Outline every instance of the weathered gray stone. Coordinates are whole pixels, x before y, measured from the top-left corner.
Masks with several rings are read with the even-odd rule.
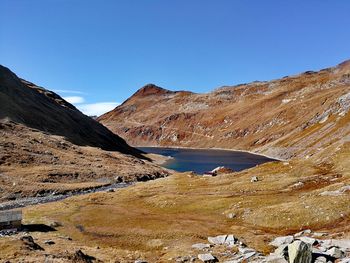
[[[325,196],[339,196],[344,194],[345,192],[350,191],[350,185],[346,185],[348,186],[344,186],[334,191],[325,191],[320,194],[320,195]]]
[[[46,240],[45,239],[44,244],[50,245],[54,245],[56,243],[52,240]]]
[[[251,182],[258,182],[259,180],[257,176],[253,176],[252,178],[251,176]]]
[[[342,239],[338,240],[334,239],[330,239],[326,240],[322,240],[320,241],[323,247],[330,248],[334,246],[338,247],[345,250],[350,250],[350,240],[348,239]]]
[[[326,248],[319,246],[321,247],[312,247],[312,253],[319,254],[324,254],[327,250]]]
[[[306,243],[313,245],[316,241],[316,239],[308,237],[302,236],[303,237],[299,237],[298,239]]]
[[[271,243],[270,241],[270,245],[277,247],[281,247],[280,246],[285,244],[289,244],[293,242],[294,238],[293,236],[281,236],[283,237],[279,237],[275,238]]]
[[[306,243],[302,241],[297,240],[290,244],[288,246],[289,263],[311,263],[312,259],[312,256],[311,245]]]
[[[227,237],[227,235],[218,235],[220,236],[212,237],[208,237],[208,241],[213,244],[217,245],[221,245],[224,244]]]
[[[299,232],[294,234],[295,237],[299,237],[304,235],[307,234],[311,234],[312,231],[309,229],[305,229],[307,230],[303,230]]]
[[[315,232],[311,235],[317,238],[318,237],[322,237],[328,235],[326,233],[316,232]]]
[[[253,252],[257,253],[256,252],[254,249],[248,248],[241,248],[240,246],[239,251],[240,253],[245,254],[251,253]]]
[[[236,214],[234,213],[229,213],[228,215],[227,213],[227,218],[232,219],[236,217]]]
[[[243,258],[246,260],[256,255],[257,253],[254,251],[250,252],[244,253]]]
[[[231,234],[227,236],[224,243],[227,245],[231,246],[234,245],[237,240],[232,234]]]
[[[185,256],[181,257],[182,256],[178,257],[177,257],[175,261],[180,263],[189,262],[195,262],[197,258],[193,256]]]
[[[210,248],[211,246],[210,244],[200,243],[196,243],[198,244],[193,244],[192,247],[193,248],[200,250],[202,250]]]
[[[217,262],[217,260],[212,254],[208,253],[206,254],[200,254],[198,255],[198,259],[199,259],[204,262],[208,263]]]
[[[343,251],[342,251],[338,248],[337,247],[334,247],[330,248],[330,249],[326,251],[326,255],[327,254],[335,258],[341,258],[345,256]]]
[[[288,250],[288,244],[285,244],[280,246],[274,251],[273,255],[280,256],[278,257],[283,257],[287,254]]]
[[[265,260],[266,262],[267,263],[288,263],[288,262],[284,257],[276,255],[270,255],[268,256],[267,256]]]
[[[320,256],[315,259],[314,263],[326,263],[327,262],[327,258],[323,256]]]
[[[307,229],[303,231],[305,235],[306,234],[311,234],[312,232],[312,230],[311,229]]]

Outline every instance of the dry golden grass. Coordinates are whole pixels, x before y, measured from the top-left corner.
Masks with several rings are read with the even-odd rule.
[[[19,197],[35,196],[40,193],[61,192],[83,189],[100,186],[106,184],[115,182],[116,177],[127,182],[136,180],[144,175],[157,176],[166,171],[157,165],[146,160],[141,160],[130,155],[122,154],[118,152],[105,151],[98,148],[77,146],[67,141],[65,138],[51,135],[35,130],[19,124],[7,123],[0,126],[0,174],[1,172],[0,181],[1,186],[0,201],[6,201],[15,194]],[[157,162],[160,162],[166,158],[154,155],[147,158],[157,158]]]
[[[350,230],[349,225],[350,208],[349,203],[349,192],[336,196],[321,196],[321,192],[339,189],[342,185],[350,185],[349,156],[349,148],[346,143],[329,164],[322,163],[316,164],[311,161],[292,161],[288,163],[268,163],[242,172],[208,178],[195,176],[189,173],[175,174],[163,179],[142,183],[111,193],[98,193],[70,198],[60,202],[28,207],[23,211],[26,223],[49,223],[55,221],[63,223],[55,235],[69,235],[74,241],[59,240],[56,246],[56,250],[82,247],[92,255],[105,261],[118,258],[128,262],[140,258],[146,258],[151,262],[163,262],[180,255],[197,255],[190,245],[197,242],[206,242],[207,236],[231,233],[238,237],[251,246],[263,252],[269,252],[268,242],[275,236],[294,233],[304,229],[325,232],[334,237],[349,237]],[[251,183],[250,178],[254,175],[259,176],[259,182]],[[225,215],[232,212],[238,215],[233,219],[228,219]],[[303,182],[302,186],[293,186],[299,182]],[[38,238],[43,238],[43,232]]]

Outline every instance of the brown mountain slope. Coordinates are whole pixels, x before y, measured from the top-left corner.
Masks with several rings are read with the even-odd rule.
[[[216,147],[234,149],[251,150],[272,156],[286,159],[296,156],[308,157],[320,153],[320,149],[327,150],[329,146],[335,149],[345,141],[349,140],[350,128],[349,121],[350,95],[350,62],[346,61],[336,67],[322,70],[318,72],[307,71],[301,74],[267,82],[256,82],[240,85],[223,87],[206,94],[196,94],[188,92],[174,92],[165,90],[154,85],[147,85],[137,92],[125,102],[112,111],[101,116],[98,120],[111,130],[125,139],[133,145],[144,146],[149,145],[195,147]]]
[[[8,69],[0,65],[0,120],[9,119],[15,122],[52,134],[63,136],[73,143],[78,145],[99,147],[105,150],[109,150],[118,151],[124,153],[137,155],[141,157],[140,152],[130,146],[122,139],[111,132],[102,125],[82,113],[55,93],[45,89],[27,81],[20,79]]]
[[[166,171],[153,163],[138,150],[131,147],[122,139],[94,120],[84,115],[73,106],[51,91],[38,87],[31,83],[20,79],[8,69],[0,66],[0,201],[16,199],[24,197],[49,194],[84,189],[122,181],[133,181],[150,179],[167,175]]]

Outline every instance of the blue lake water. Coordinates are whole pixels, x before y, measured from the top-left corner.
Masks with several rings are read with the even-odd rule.
[[[203,174],[205,172],[210,171],[219,166],[224,166],[232,169],[235,171],[239,171],[256,166],[256,165],[276,160],[274,160],[263,156],[251,154],[246,152],[206,149],[186,149],[174,148],[152,147],[139,147],[137,148],[145,152],[159,154],[174,157],[162,165],[163,167],[175,170],[180,172],[189,171],[193,171],[199,174]]]

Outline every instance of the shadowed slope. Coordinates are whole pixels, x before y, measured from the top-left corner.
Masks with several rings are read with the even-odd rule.
[[[0,66],[0,120],[9,119],[13,121],[51,134],[63,136],[76,145],[99,147],[105,150],[117,151],[143,158],[140,151],[129,146],[125,141],[91,118],[83,114],[72,105],[53,92],[37,86],[27,81],[20,79],[7,68]]]

